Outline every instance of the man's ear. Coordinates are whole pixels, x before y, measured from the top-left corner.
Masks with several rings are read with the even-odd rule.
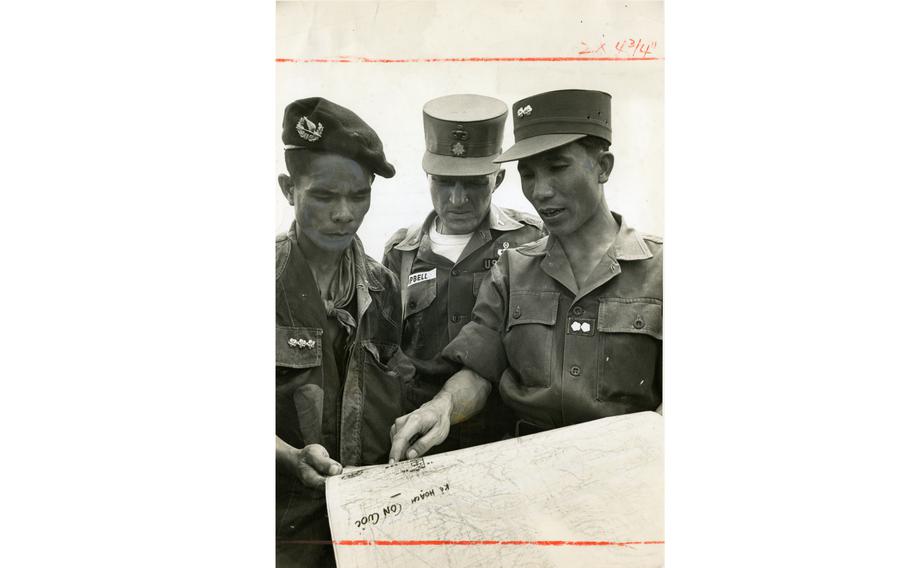
[[[294,186],[292,181],[289,175],[285,174],[280,174],[278,177],[278,183],[280,187],[282,192],[292,207],[294,204]]]
[[[491,191],[495,191],[502,183],[504,179],[506,172],[504,169],[500,169],[497,173],[496,176],[493,190]]]
[[[598,164],[600,167],[600,171],[598,175],[598,182],[602,184],[607,182],[614,165],[614,156],[609,152],[603,152],[598,159]]]

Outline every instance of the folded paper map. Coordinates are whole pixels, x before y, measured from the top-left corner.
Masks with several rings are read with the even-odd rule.
[[[602,419],[532,435],[393,464],[350,469],[327,480],[326,497],[337,565],[341,567],[431,566],[435,568],[463,566],[513,566],[536,567],[576,566],[657,567],[663,565],[663,417],[651,411]]]

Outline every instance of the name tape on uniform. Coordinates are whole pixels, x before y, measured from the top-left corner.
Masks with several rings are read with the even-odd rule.
[[[415,284],[422,282],[431,280],[436,278],[436,268],[425,272],[416,273],[409,276],[407,286],[409,287]]]

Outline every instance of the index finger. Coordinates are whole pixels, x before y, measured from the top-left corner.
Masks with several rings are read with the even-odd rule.
[[[427,428],[412,414],[402,426],[397,431],[394,435],[390,452],[390,463],[404,459],[406,450],[410,445],[411,439],[417,435],[422,434]]]

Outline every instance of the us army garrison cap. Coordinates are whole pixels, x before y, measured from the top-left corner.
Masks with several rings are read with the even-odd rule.
[[[362,164],[376,174],[389,179],[396,173],[394,167],[386,161],[381,141],[375,131],[353,112],[346,108],[318,96],[294,101],[285,108],[282,138],[286,151],[302,149],[317,152],[335,153],[352,159]]]
[[[436,98],[426,103],[423,109],[423,115],[426,149],[422,163],[425,172],[436,175],[455,176],[487,175],[497,172],[501,167],[492,160],[501,153],[505,122],[508,114],[508,106],[498,99],[474,94],[457,94]]]
[[[612,137],[611,122],[611,96],[604,92],[588,90],[558,90],[535,95],[518,101],[513,106],[513,120],[515,144],[494,161],[503,162],[518,160],[544,152],[590,135],[599,137],[611,142]]]

